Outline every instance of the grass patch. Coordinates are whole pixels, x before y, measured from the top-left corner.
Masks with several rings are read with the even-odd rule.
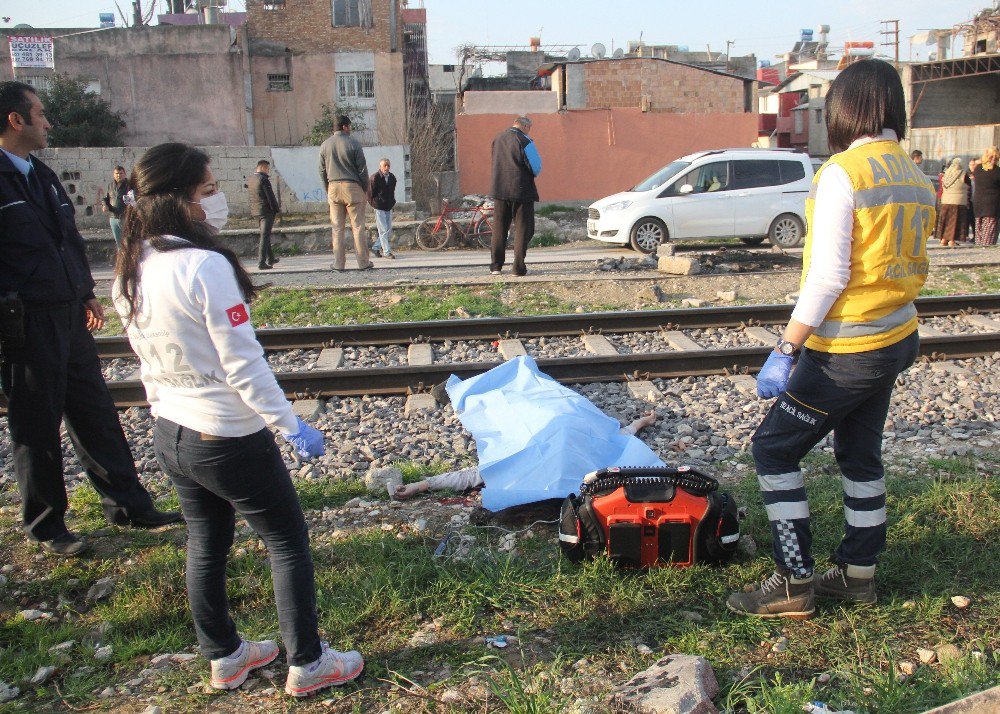
[[[529,248],[549,247],[554,246],[561,245],[562,243],[553,233],[545,233],[535,234],[529,244]]]
[[[563,214],[571,214],[578,213],[582,215],[586,210],[584,207],[576,206],[571,206],[556,204],[550,204],[535,208],[535,216],[547,218],[553,218]]]
[[[1000,465],[998,457],[933,458],[889,468],[889,542],[879,568],[880,604],[863,610],[820,601],[818,617],[808,622],[759,621],[731,615],[723,605],[727,593],[770,572],[767,518],[752,478],[736,488],[738,500],[749,509],[744,528],[759,544],[759,555],[719,569],[700,567],[623,574],[601,559],[578,568],[559,558],[550,527],[531,537],[520,536],[514,554],[497,550],[502,531],[470,527],[477,540],[469,560],[437,560],[432,556],[439,534],[384,533],[376,523],[334,539],[314,530],[313,544],[321,627],[336,648],[359,647],[368,657],[369,680],[333,696],[350,695],[357,711],[382,711],[393,704],[388,688],[378,687],[378,678],[419,681],[432,696],[455,686],[479,703],[487,696],[494,712],[561,712],[581,697],[602,697],[610,687],[669,652],[701,653],[714,665],[722,689],[716,703],[733,712],[797,712],[811,698],[860,712],[915,713],[1000,682],[1000,577],[992,557],[1000,530],[1000,486],[992,475]],[[10,514],[0,515],[0,545],[17,566],[0,604],[0,680],[22,687],[39,666],[52,663],[49,646],[75,639],[70,661],[54,678],[67,702],[76,707],[100,704],[92,690],[131,679],[153,653],[184,651],[194,644],[184,590],[182,528],[156,534],[110,529],[93,556],[68,562],[34,561]],[[278,637],[266,552],[252,533],[239,529],[229,568],[229,592],[240,631],[255,637]],[[806,461],[817,556],[833,551],[842,529],[841,485],[832,458],[819,453]],[[358,482],[307,480],[296,483],[306,511],[339,506],[365,491]],[[171,711],[203,711],[207,697],[183,693],[208,672],[201,660],[187,668],[170,670],[155,683],[170,688]],[[896,677],[900,660],[917,661],[916,648],[955,643],[963,656],[945,665],[923,666],[903,682]],[[5,711],[45,711],[61,705],[53,685],[32,688]],[[87,487],[73,497],[74,526],[102,527],[99,502]],[[84,598],[89,583],[110,574],[117,586],[110,600],[94,605]],[[26,623],[16,611],[43,602],[61,617],[58,623]],[[500,633],[518,636],[516,643],[504,651],[488,650],[475,638]],[[399,463],[407,482],[445,468],[445,464]],[[97,643],[112,644],[112,659],[98,663],[91,655]],[[436,633],[432,642],[411,644],[415,631],[429,628]],[[972,597],[971,607],[958,611],[949,600],[956,593]],[[790,640],[787,652],[772,653],[771,644],[781,635]],[[638,642],[653,648],[651,656],[638,653]],[[295,706],[303,711],[321,710],[316,703]],[[559,686],[566,677],[575,679],[572,689]]]

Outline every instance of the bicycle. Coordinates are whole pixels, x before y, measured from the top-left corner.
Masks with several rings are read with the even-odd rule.
[[[440,250],[451,244],[453,233],[458,234],[463,242],[470,247],[488,248],[492,243],[492,223],[493,205],[479,204],[470,209],[462,207],[451,207],[445,199],[442,203],[443,210],[440,215],[427,218],[418,225],[416,231],[416,243],[419,248],[430,251]],[[451,217],[455,214],[466,214],[471,212],[471,216],[465,224]]]

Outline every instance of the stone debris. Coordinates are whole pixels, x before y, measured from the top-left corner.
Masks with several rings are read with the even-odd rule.
[[[935,654],[938,661],[943,664],[952,661],[956,660],[961,658],[962,654],[961,650],[955,644],[944,644],[935,648]]]
[[[143,710],[142,714],[163,714],[163,710],[160,706],[154,705],[150,705],[144,710]]]
[[[0,703],[4,703],[12,700],[16,698],[20,695],[20,691],[18,687],[6,684],[6,682],[0,681]]]
[[[650,655],[654,652],[649,646],[643,643],[641,643],[636,646],[636,650],[638,654],[643,655]]]
[[[28,622],[51,618],[51,614],[37,609],[27,609],[20,611],[19,615]]]
[[[54,655],[67,652],[75,645],[75,640],[70,640],[58,644],[53,646],[48,649],[49,654],[53,654]]]
[[[772,652],[779,653],[786,652],[788,648],[789,641],[787,637],[781,637],[772,645],[771,650]]]
[[[951,601],[957,608],[962,609],[967,608],[971,601],[969,597],[958,595],[952,597]]]
[[[914,674],[918,666],[913,662],[904,660],[904,661],[899,662],[898,667],[901,673],[907,676],[910,676]]]
[[[100,601],[108,598],[112,594],[114,587],[114,581],[109,577],[98,579],[89,589],[86,595],[88,600],[95,601]]]
[[[105,645],[96,648],[94,652],[94,658],[99,661],[103,661],[109,659],[112,655],[112,647],[109,645]]]
[[[30,680],[30,684],[39,685],[48,681],[56,671],[56,667],[49,665],[39,667],[35,674]]]
[[[736,300],[737,296],[737,291],[733,290],[726,291],[717,291],[717,298],[722,301],[727,302],[732,302]]]
[[[674,256],[676,252],[676,246],[672,243],[663,243],[657,246],[656,253],[656,258]]]
[[[693,298],[686,298],[681,301],[681,306],[687,308],[698,308],[706,306],[707,302],[704,300]]]
[[[934,650],[922,648],[917,649],[918,658],[922,664],[930,664],[935,662],[937,656]]]
[[[398,468],[392,467],[383,467],[379,468],[373,468],[366,472],[363,478],[365,486],[369,493],[379,495],[387,493],[391,496],[395,493],[396,488],[403,484],[403,477],[402,473]]]
[[[644,714],[716,714],[718,711],[711,699],[718,694],[719,688],[713,669],[703,657],[690,655],[669,655],[662,658],[649,668],[633,677],[626,683],[615,688],[604,704],[613,712],[640,712]]]

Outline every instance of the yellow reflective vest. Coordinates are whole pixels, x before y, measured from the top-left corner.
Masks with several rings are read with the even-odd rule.
[[[889,346],[905,338],[917,329],[916,310],[912,302],[925,282],[929,266],[925,243],[936,225],[935,192],[930,181],[910,159],[895,140],[880,140],[864,144],[832,156],[816,173],[806,205],[807,233],[804,250],[802,280],[804,285],[811,261],[816,187],[825,168],[835,163],[846,171],[854,190],[854,213],[849,282],[806,344],[810,349],[833,353],[865,352]]]

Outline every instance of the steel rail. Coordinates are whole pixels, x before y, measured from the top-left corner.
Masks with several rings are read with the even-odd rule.
[[[530,337],[568,336],[594,331],[617,333],[657,330],[661,328],[681,329],[735,327],[747,322],[782,323],[789,319],[793,305],[758,305],[530,316],[324,326],[293,328],[270,328],[258,330],[257,337],[265,350],[315,349],[327,346],[382,346],[423,341],[438,342],[446,340],[490,340],[505,336]],[[1000,311],[1000,294],[923,297],[915,301],[919,316],[926,317],[958,314],[963,311]],[[135,357],[125,336],[96,337],[99,355],[104,358]]]
[[[619,382],[643,379],[754,373],[759,371],[772,347],[763,346],[734,348],[545,359],[537,359],[540,370],[563,383]],[[379,368],[323,370],[276,373],[278,382],[289,399],[343,397],[371,395],[399,395],[424,391],[454,375],[464,379],[496,367],[499,362],[484,363],[445,363],[414,367],[406,366]],[[1000,332],[927,337],[921,338],[921,355],[935,360],[972,358],[1000,351]],[[115,404],[122,408],[146,405],[144,388],[138,380],[108,382]]]

